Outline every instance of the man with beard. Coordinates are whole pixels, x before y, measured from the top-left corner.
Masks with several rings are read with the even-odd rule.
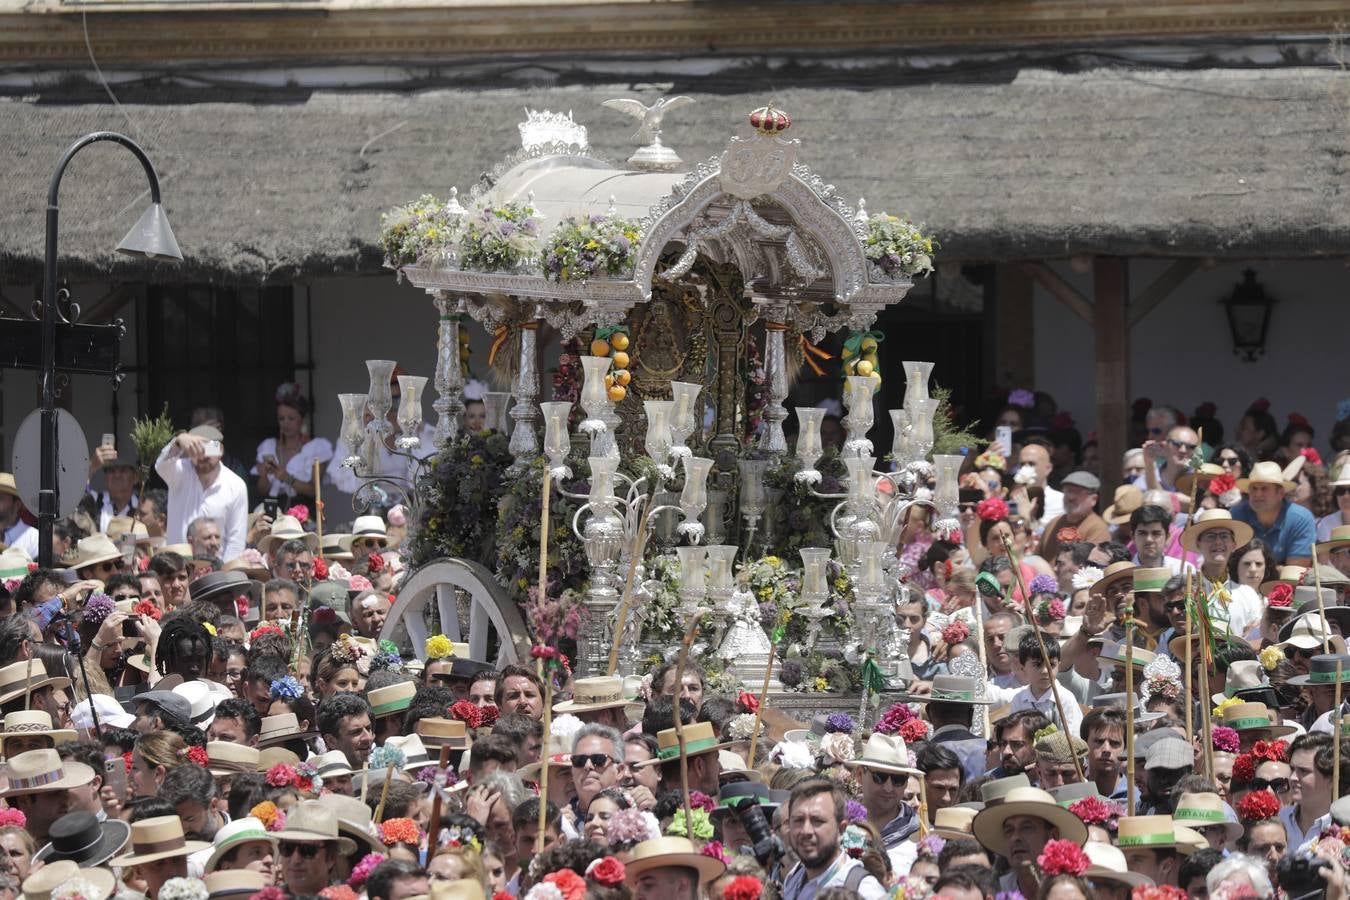
[[[1153,568],[1138,567],[1132,570],[1135,603],[1134,610],[1135,618],[1143,623],[1138,629],[1147,649],[1167,648],[1159,639],[1173,624],[1165,607],[1165,587],[1172,575],[1171,571],[1165,567]]]
[[[909,839],[920,827],[917,818],[910,806],[903,802],[904,789],[910,777],[923,778],[923,772],[910,766],[905,742],[901,737],[875,733],[868,740],[859,759],[846,764],[854,771],[862,802],[867,811],[868,820],[880,836],[890,858],[892,871],[906,871],[915,859],[917,844]]]
[[[342,750],[352,770],[360,770],[369,757],[374,740],[369,704],[356,694],[337,694],[320,705],[317,717],[320,734],[326,747],[332,750]]]
[[[1183,533],[1180,541],[1186,550],[1200,554],[1202,558],[1198,581],[1201,592],[1207,597],[1210,615],[1218,621],[1227,621],[1230,633],[1239,637],[1244,635],[1261,619],[1262,601],[1253,588],[1231,581],[1229,574],[1228,562],[1236,548],[1250,542],[1254,532],[1248,524],[1234,519],[1226,509],[1202,511]]]
[[[1021,891],[1024,896],[1032,896],[1038,891],[1038,879],[1034,865],[1049,840],[1056,839],[1069,840],[1081,846],[1087,839],[1087,829],[1081,819],[1066,808],[1059,806],[1051,794],[1036,787],[1015,787],[1008,791],[1002,802],[984,809],[976,815],[972,823],[973,834],[985,848],[1007,859],[1010,870],[999,879],[999,891]]]
[[[1172,639],[1187,633],[1187,610],[1185,593],[1185,577],[1180,575],[1175,575],[1167,580],[1162,589],[1162,607],[1168,621],[1168,626],[1158,639],[1157,652],[1170,654],[1170,646]]]
[[[164,608],[170,611],[188,601],[189,574],[187,562],[180,554],[170,551],[162,551],[150,559],[149,570],[159,578],[164,600]]]
[[[1145,754],[1145,765],[1146,775],[1142,791],[1143,806],[1154,814],[1171,815],[1173,808],[1173,789],[1180,780],[1193,771],[1194,763],[1194,752],[1189,742],[1178,736],[1169,736],[1149,744]]]
[[[986,773],[986,777],[997,779],[1019,774],[1031,768],[1035,764],[1034,735],[1049,725],[1051,721],[1038,710],[1030,709],[1014,713],[994,724],[994,742],[999,752],[1000,765]]]
[[[781,895],[784,900],[808,900],[827,888],[845,888],[855,892],[865,900],[879,900],[886,896],[886,888],[863,868],[862,863],[841,850],[841,837],[848,824],[845,795],[834,783],[823,779],[809,779],[793,788],[788,801],[788,840],[800,863],[787,876]]]
[[[190,840],[213,841],[224,820],[214,801],[217,793],[217,782],[209,769],[194,765],[183,765],[170,770],[166,775],[156,797],[173,806],[180,818],[185,836]],[[200,877],[211,854],[209,847],[190,856],[188,860],[188,873],[190,877]]]
[[[1063,491],[1064,513],[1046,526],[1038,553],[1045,560],[1056,560],[1059,550],[1059,532],[1065,529],[1073,529],[1078,536],[1076,540],[1086,541],[1095,545],[1112,540],[1110,527],[1096,511],[1100,482],[1097,476],[1085,471],[1075,471],[1066,476],[1060,486]]]
[[[543,690],[542,683],[532,668],[513,664],[507,666],[501,671],[496,688],[496,703],[502,715],[510,713],[524,713],[541,720],[543,712]]]
[[[1259,537],[1268,547],[1277,564],[1307,566],[1311,564],[1312,544],[1315,539],[1316,521],[1309,510],[1293,502],[1291,496],[1295,488],[1294,483],[1285,480],[1279,463],[1264,461],[1254,465],[1248,478],[1238,480],[1237,487],[1247,495],[1232,508],[1232,519],[1249,526],[1248,538],[1237,542],[1238,547],[1244,545],[1252,536]]]
[[[1117,707],[1098,707],[1085,716],[1079,731],[1088,746],[1086,779],[1094,783],[1099,794],[1114,799],[1126,799],[1128,787],[1120,757],[1124,747],[1125,713]]]

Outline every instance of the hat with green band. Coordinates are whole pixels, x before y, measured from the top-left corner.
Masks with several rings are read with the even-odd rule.
[[[416,684],[411,681],[405,681],[368,691],[367,700],[370,704],[372,717],[377,718],[405,711],[409,708],[416,693]]]
[[[1180,832],[1171,815],[1148,815],[1144,816],[1122,817],[1118,820],[1117,847],[1126,852],[1131,848],[1158,849],[1174,849],[1186,856],[1195,848],[1189,836],[1195,833],[1183,827]]]
[[[1229,705],[1223,709],[1223,724],[1240,732],[1250,732],[1257,731],[1265,733],[1268,737],[1273,738],[1290,734],[1296,731],[1294,727],[1281,724],[1273,721],[1265,704],[1261,703],[1248,702]]]
[[[268,832],[261,821],[253,817],[245,817],[229,822],[218,830],[214,839],[211,854],[204,866],[204,873],[214,872],[221,860],[235,848],[247,843],[262,842],[270,845],[275,856],[277,840],[274,834]]]
[[[1339,681],[1343,683],[1350,683],[1350,654],[1334,654],[1320,654],[1310,657],[1308,674],[1294,676],[1287,679],[1287,684],[1300,686],[1311,685],[1334,685]]]
[[[709,722],[695,722],[683,725],[684,750],[687,757],[713,752],[731,745],[724,743],[719,743]],[[680,741],[675,728],[659,731],[657,736],[658,748],[658,759],[663,761],[679,759],[680,755]]]
[[[974,677],[953,675],[935,675],[931,682],[930,692],[925,695],[916,695],[902,694],[899,699],[903,702],[926,703],[938,702],[977,705],[991,705],[993,701],[984,695],[983,686]]]
[[[781,805],[780,801],[773,798],[767,785],[751,781],[741,781],[722,786],[719,792],[716,806],[712,811],[712,815],[722,814],[735,812],[746,800],[770,810]]]
[[[1235,841],[1243,835],[1243,828],[1232,811],[1217,794],[1210,792],[1184,793],[1179,800],[1173,816],[1175,822],[1197,830],[1216,825],[1225,826],[1229,840]]]
[[[1135,593],[1148,592],[1157,593],[1162,591],[1166,583],[1172,576],[1171,570],[1165,567],[1153,568],[1146,568],[1140,567],[1132,570],[1133,580],[1133,589]]]

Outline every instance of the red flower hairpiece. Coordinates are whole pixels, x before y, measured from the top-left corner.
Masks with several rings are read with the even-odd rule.
[[[1091,862],[1078,844],[1069,840],[1050,840],[1045,845],[1043,851],[1037,860],[1037,865],[1045,876],[1066,875],[1083,876]]]
[[[1225,473],[1211,479],[1208,486],[1208,492],[1212,495],[1217,497],[1232,491],[1236,486],[1236,480],[1233,475]]]
[[[1068,809],[1086,824],[1104,824],[1116,813],[1110,805],[1097,796],[1087,796],[1071,804]]]
[[[1269,790],[1253,791],[1243,797],[1239,803],[1237,812],[1239,819],[1245,822],[1259,821],[1274,818],[1279,815],[1281,805],[1279,800],[1274,793]]]
[[[390,845],[401,843],[417,846],[420,842],[421,836],[420,828],[412,818],[393,818],[385,821],[379,825],[381,842]]]
[[[589,863],[586,871],[587,876],[597,883],[605,886],[616,887],[624,883],[626,876],[626,871],[623,863],[615,857],[607,856]]]
[[[254,643],[261,637],[269,634],[284,635],[283,629],[275,625],[265,624],[267,625],[261,625],[250,632],[249,637],[250,644]]]
[[[147,600],[143,600],[133,607],[133,613],[143,616],[146,616],[156,621],[162,619],[163,611],[151,601]]]
[[[1318,450],[1309,446],[1300,451],[1300,455],[1310,464],[1319,466],[1323,465],[1323,461]]]
[[[982,521],[997,522],[1007,519],[1010,511],[1008,504],[999,497],[990,497],[978,503],[976,509],[977,515]]]
[[[740,691],[737,696],[737,704],[745,713],[754,714],[759,708],[759,702],[757,696],[748,691]]]
[[[1258,740],[1252,747],[1252,756],[1256,759],[1277,762],[1288,762],[1288,742],[1281,740],[1264,741]]]
[[[1078,530],[1072,527],[1060,528],[1056,533],[1056,540],[1061,545],[1071,543],[1075,543],[1081,541],[1081,536]]]
[[[1292,599],[1294,595],[1294,587],[1287,583],[1282,582],[1273,586],[1267,597],[1268,606],[1286,608],[1292,606]]]
[[[554,884],[560,891],[564,900],[584,900],[587,888],[585,880],[574,871],[570,869],[563,869],[544,875],[543,881]]]
[[[941,636],[944,643],[949,647],[954,646],[963,642],[970,636],[971,632],[969,627],[962,619],[954,619],[947,626],[942,629]]]
[[[386,563],[383,556],[377,553],[372,553],[366,560],[367,569],[370,575],[374,575],[380,573],[385,569]]]
[[[930,727],[928,722],[921,719],[915,718],[900,724],[899,729],[899,735],[908,743],[916,743],[927,739],[930,733]]]
[[[447,711],[450,718],[464,722],[469,729],[476,729],[482,726],[482,715],[479,707],[475,704],[468,700],[459,700],[452,704]]]
[[[1131,900],[1188,900],[1188,894],[1183,890],[1177,887],[1169,885],[1140,885],[1132,888]]]
[[[247,619],[249,610],[249,601],[247,595],[240,595],[235,598],[235,605],[237,616],[241,619]]]
[[[759,900],[764,886],[758,878],[748,875],[742,875],[734,878],[725,888],[723,892],[723,900]]]
[[[326,580],[329,576],[329,569],[326,561],[321,558],[315,558],[313,564],[313,572],[315,580]]]
[[[1247,752],[1239,755],[1235,758],[1232,769],[1232,782],[1236,785],[1244,785],[1252,781],[1255,777],[1255,762],[1251,753]]]

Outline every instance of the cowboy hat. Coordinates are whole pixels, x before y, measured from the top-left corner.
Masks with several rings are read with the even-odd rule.
[[[1244,493],[1248,493],[1250,484],[1271,484],[1279,486],[1286,492],[1294,490],[1296,486],[1294,482],[1287,480],[1279,464],[1272,461],[1262,461],[1253,465],[1249,477],[1237,479],[1236,484],[1237,488]],[[1247,541],[1238,541],[1239,546]]]
[[[8,760],[7,767],[8,781],[0,795],[5,798],[20,795],[63,791],[88,784],[93,780],[95,773],[91,767],[75,761],[63,761],[55,749],[37,749],[18,754]]]
[[[213,840],[211,854],[204,866],[204,872],[209,873],[214,871],[223,857],[241,845],[254,842],[266,843],[271,847],[272,855],[276,858],[278,841],[275,835],[267,831],[261,820],[251,816],[247,816],[232,821],[220,827]]]
[[[1204,828],[1213,825],[1224,825],[1227,832],[1229,842],[1236,842],[1243,834],[1243,826],[1235,820],[1230,820],[1225,809],[1226,803],[1216,794],[1211,792],[1183,793],[1177,804],[1173,816],[1175,822],[1194,829]]]
[[[1084,852],[1088,856],[1090,864],[1085,874],[1089,881],[1101,880],[1117,882],[1131,888],[1138,886],[1153,886],[1155,882],[1148,876],[1130,870],[1122,852],[1113,845],[1099,841],[1090,840],[1084,846]]]
[[[1143,505],[1143,492],[1133,485],[1126,484],[1115,487],[1113,503],[1103,512],[1102,516],[1110,525],[1122,525],[1129,522],[1133,513]]]
[[[901,694],[898,699],[902,702],[928,703],[935,702],[990,706],[994,702],[984,694],[983,684],[969,676],[947,675],[936,675],[932,678],[930,693],[926,695],[917,695]]]
[[[958,807],[954,806],[940,809],[935,813],[932,833],[946,840],[968,840],[973,837],[972,826],[973,821],[978,811],[967,807]]]
[[[1226,474],[1226,470],[1216,463],[1203,463],[1196,472],[1185,472],[1178,476],[1175,481],[1177,492],[1186,496],[1190,496],[1196,480],[1198,477],[1200,490],[1205,490],[1213,479]]]
[[[1197,848],[1195,838],[1208,847],[1204,838],[1190,829],[1176,824],[1170,815],[1123,816],[1118,819],[1117,844],[1118,848],[1137,847],[1148,849],[1174,849],[1183,855],[1188,855]]]
[[[1031,787],[1013,787],[1007,794],[1003,801],[978,813],[972,823],[972,832],[979,842],[994,853],[1005,857],[1009,854],[1003,831],[1003,824],[1007,819],[1018,816],[1028,816],[1038,818],[1058,830],[1060,839],[1069,840],[1080,846],[1087,840],[1087,828],[1078,816],[1057,804],[1051,794],[1039,788]]]
[[[181,820],[178,816],[162,816],[142,820],[131,824],[131,853],[111,860],[111,865],[123,868],[180,856],[186,856],[211,847],[211,843],[200,841],[186,841]]]
[[[1192,524],[1181,533],[1180,542],[1186,550],[1196,553],[1200,552],[1198,544],[1201,536],[1210,531],[1217,530],[1229,530],[1233,535],[1235,547],[1241,547],[1250,542],[1254,533],[1250,525],[1234,519],[1227,509],[1211,509],[1200,512]]]
[[[1264,734],[1268,738],[1276,738],[1294,733],[1298,730],[1292,726],[1281,724],[1272,719],[1268,709],[1263,703],[1245,702],[1230,705],[1223,708],[1223,725],[1239,732],[1256,733]]]
[[[719,743],[713,731],[711,723],[705,722],[694,722],[682,726],[685,756],[690,757],[720,750],[730,746],[730,743]],[[680,742],[675,728],[659,731],[657,736],[658,748],[658,758],[661,762],[678,759],[680,755]]]
[[[1285,682],[1291,686],[1326,685],[1335,685],[1338,680],[1343,684],[1350,682],[1350,654],[1335,653],[1331,654],[1320,654],[1310,657],[1308,674],[1292,676]]]
[[[309,731],[301,732],[299,720],[295,713],[288,712],[273,716],[262,717],[257,744],[259,751],[295,740],[306,740],[318,734],[312,727]]]
[[[244,869],[212,871],[203,875],[202,880],[207,889],[210,900],[221,900],[228,897],[237,897],[246,898],[262,891],[267,885],[267,876],[260,872]]]
[[[355,852],[356,846],[353,840],[340,834],[336,810],[328,805],[315,800],[303,800],[289,810],[283,830],[274,834],[279,841],[306,843],[336,843],[340,854],[347,855]]]
[[[76,810],[59,817],[50,825],[48,834],[49,842],[34,855],[35,860],[51,863],[66,860],[81,866],[100,866],[122,849],[129,839],[130,826],[119,819],[110,819],[100,822],[93,813],[83,810]]]
[[[1132,580],[1132,572],[1138,566],[1134,563],[1129,561],[1120,561],[1112,563],[1106,567],[1100,579],[1093,585],[1091,593],[1105,593],[1107,588],[1122,580]]]
[[[626,706],[628,701],[624,698],[622,677],[617,675],[578,678],[573,681],[572,699],[553,705],[552,711],[556,714],[568,713],[576,714]]]
[[[858,767],[877,771],[922,777],[922,773],[911,765],[905,740],[900,735],[890,735],[874,732],[868,739],[859,758],[843,763],[848,767]]]
[[[257,772],[260,756],[259,750],[253,747],[225,741],[212,741],[207,743],[206,750],[208,757],[208,768],[213,775],[220,776]]]
[[[271,555],[279,545],[291,540],[301,540],[312,553],[317,553],[320,547],[318,535],[305,530],[299,520],[292,516],[283,514],[277,517],[266,535],[257,542],[257,549],[264,554]]]
[[[385,522],[380,516],[358,516],[353,524],[352,533],[344,537],[339,545],[344,551],[351,552],[352,543],[359,538],[369,538],[376,539],[382,547],[388,547],[388,540]]]
[[[82,867],[73,861],[63,860],[48,864],[35,871],[23,881],[21,897],[25,900],[48,900],[57,889],[70,882],[83,883],[75,894],[86,900],[106,900],[118,886],[112,872],[102,868]],[[83,889],[86,884],[91,890],[87,892]]]
[[[123,556],[122,552],[107,535],[100,531],[77,541],[76,556],[68,567],[77,570],[92,566],[102,562],[117,560],[122,560]]]
[[[44,736],[51,738],[53,745],[66,743],[76,740],[77,735],[74,729],[53,729],[50,714],[41,710],[20,710],[5,715],[3,721],[3,729],[0,733],[0,755],[7,755],[4,750],[4,741],[8,738],[20,738]]]
[[[651,869],[668,868],[692,868],[698,872],[700,885],[706,885],[726,872],[726,864],[718,859],[704,854],[688,838],[668,836],[639,842],[633,848],[625,865],[625,879],[631,885],[641,873]]]

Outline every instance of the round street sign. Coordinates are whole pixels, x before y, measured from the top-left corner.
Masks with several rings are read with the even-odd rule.
[[[55,410],[57,417],[57,517],[65,516],[74,512],[83,495],[88,478],[89,460],[89,444],[80,425],[73,415],[63,409]],[[12,457],[12,471],[20,495],[25,505],[35,515],[39,512],[40,474],[40,443],[41,409],[35,409],[23,420],[16,435]]]

